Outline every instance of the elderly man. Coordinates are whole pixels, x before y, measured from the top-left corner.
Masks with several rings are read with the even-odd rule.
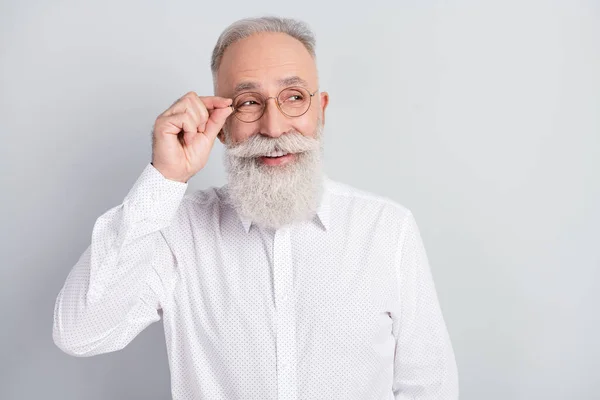
[[[186,93],[155,120],[152,157],[122,203],[106,212],[95,221],[90,244],[73,268],[57,298],[54,311],[53,338],[57,346],[70,355],[86,357],[122,349],[150,324],[163,318],[174,399],[272,400],[458,399],[457,366],[420,233],[411,211],[397,202],[330,179],[323,172],[321,138],[329,96],[319,89],[314,36],[304,23],[289,19],[267,17],[237,20],[220,35],[211,58],[215,97]],[[205,166],[217,136],[226,147],[227,185],[186,193],[188,180]]]

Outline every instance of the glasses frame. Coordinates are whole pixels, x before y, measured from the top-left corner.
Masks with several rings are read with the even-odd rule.
[[[252,123],[257,121],[261,119],[264,114],[267,107],[267,103],[269,99],[274,99],[278,109],[284,115],[290,118],[294,118],[299,117],[307,113],[312,103],[312,97],[319,91],[318,87],[312,94],[307,88],[300,86],[290,86],[283,89],[275,96],[264,97],[261,93],[252,91],[248,91],[240,93],[234,97],[231,105],[230,106],[233,110],[233,114],[235,118],[242,122],[247,123]],[[286,113],[282,110],[281,105],[278,100],[279,97],[283,91],[291,89],[302,89],[307,91],[309,95],[309,102],[308,106],[305,111],[301,114],[297,115],[290,115]],[[251,121],[247,121],[243,120],[238,117],[238,109],[236,109],[234,105],[238,97],[246,94],[257,94],[259,98],[263,99],[263,105],[262,110],[258,118]]]

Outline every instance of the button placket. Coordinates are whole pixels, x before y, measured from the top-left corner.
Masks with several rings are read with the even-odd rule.
[[[296,352],[295,311],[293,292],[293,267],[291,249],[290,231],[287,226],[276,231],[274,239],[274,286],[276,307],[277,341],[276,345],[277,355],[277,366],[278,400],[297,400]]]

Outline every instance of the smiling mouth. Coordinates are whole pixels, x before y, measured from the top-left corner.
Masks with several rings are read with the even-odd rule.
[[[262,164],[267,165],[273,166],[278,165],[284,165],[292,161],[296,158],[296,153],[285,153],[281,152],[281,153],[269,155],[270,156],[259,156],[258,158]]]
[[[285,154],[277,155],[271,155],[267,156],[267,155],[261,157],[270,158],[278,158],[283,157],[289,154],[292,154],[290,153],[283,153]]]

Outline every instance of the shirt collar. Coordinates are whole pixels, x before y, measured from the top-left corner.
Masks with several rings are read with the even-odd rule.
[[[315,218],[319,220],[324,230],[328,230],[330,223],[330,204],[331,198],[329,189],[331,185],[331,181],[328,176],[324,175],[323,178],[323,194],[317,210]],[[252,220],[250,218],[237,214],[244,228],[246,233],[248,233],[252,224]]]

